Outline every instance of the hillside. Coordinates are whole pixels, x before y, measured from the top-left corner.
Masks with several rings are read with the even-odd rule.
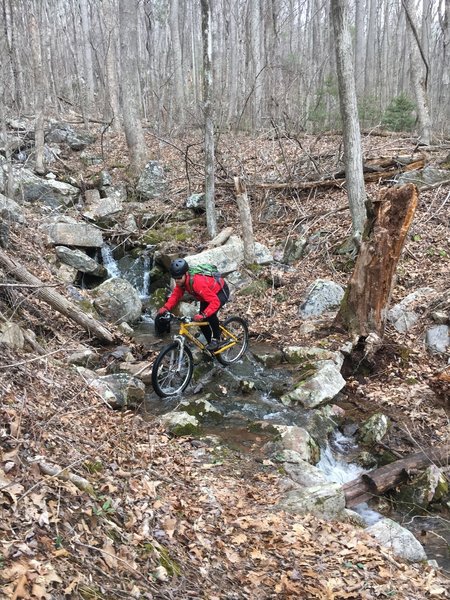
[[[114,347],[101,346],[73,323],[36,299],[31,288],[14,287],[4,274],[0,282],[0,312],[35,333],[44,354],[29,350],[20,353],[0,346],[1,427],[0,432],[0,564],[1,598],[98,598],[261,599],[278,598],[357,599],[390,598],[413,599],[449,597],[446,574],[427,565],[404,565],[362,531],[350,525],[287,514],[273,509],[282,492],[282,477],[276,465],[254,454],[233,449],[214,438],[172,438],[143,411],[113,412],[66,363],[67,356],[81,345],[90,345],[106,359],[116,345],[127,344],[137,357],[153,355],[115,330]],[[280,257],[288,239],[302,235],[310,240],[308,253],[288,268],[277,263],[252,276],[269,285],[253,296],[236,296],[231,309],[248,317],[252,343],[266,342],[275,347],[310,344],[325,338],[338,346],[346,340],[326,320],[306,334],[298,315],[298,304],[308,286],[319,277],[346,284],[352,265],[348,255],[335,253],[351,231],[345,192],[339,188],[314,186],[304,191],[250,186],[255,238]],[[369,373],[348,364],[347,386],[339,404],[354,418],[365,418],[380,410],[394,422],[385,444],[400,455],[449,442],[448,401],[436,396],[428,384],[432,376],[447,364],[448,356],[429,354],[422,339],[430,318],[426,306],[418,325],[405,335],[388,328],[384,345]],[[340,136],[260,139],[223,135],[218,142],[217,204],[221,226],[233,226],[239,233],[239,219],[230,182],[235,174],[252,183],[305,182],[334,177],[342,169]],[[448,183],[421,191],[419,205],[397,273],[393,304],[420,287],[431,286],[445,302],[440,309],[449,312],[450,234]],[[148,136],[151,157],[165,163],[172,190],[167,200],[147,204],[154,212],[178,212],[190,193],[201,191],[202,152],[199,138],[163,140]],[[36,204],[25,207],[27,224],[12,228],[7,253],[47,284],[69,296],[69,289],[54,278],[49,263],[52,253],[39,226],[49,216]],[[123,139],[105,139],[104,163],[86,168],[76,153],[64,154],[53,170],[58,177],[74,177],[83,189],[92,186],[101,169],[108,169],[115,181],[127,181]],[[366,158],[412,155],[416,151],[411,139],[372,136],[364,139]],[[201,250],[207,241],[206,226],[201,222],[188,240],[174,244],[181,255]],[[426,163],[436,165],[445,160],[448,149],[423,151]],[[367,193],[376,198],[383,184],[369,183]],[[79,217],[77,207],[66,212]],[[133,201],[129,211],[139,210]]]

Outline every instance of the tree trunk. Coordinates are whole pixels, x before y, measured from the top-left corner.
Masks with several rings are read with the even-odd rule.
[[[335,321],[336,325],[343,327],[350,333],[360,336],[367,336],[373,332],[382,338],[393,280],[402,249],[417,206],[418,198],[417,188],[412,183],[403,186],[389,189],[374,203],[373,213],[368,220],[355,267]]]
[[[339,93],[341,115],[343,123],[343,130],[347,189],[352,220],[353,238],[359,241],[363,230],[366,217],[366,197],[364,181],[361,142],[356,95],[353,60],[352,55],[352,45],[348,17],[347,0],[331,0],[332,18],[335,38]]]
[[[421,44],[418,31],[417,20],[411,0],[402,0],[406,12],[409,43],[411,59],[411,78],[416,100],[418,121],[419,121],[419,138],[421,143],[427,145],[431,144],[431,121],[427,88],[429,67]]]
[[[140,117],[140,107],[137,100],[139,83],[137,76],[138,52],[136,32],[138,24],[138,0],[119,0],[119,7],[120,23],[119,27],[120,43],[120,58],[121,72],[120,76],[122,96],[121,96],[124,125],[127,144],[130,155],[130,169],[134,176],[139,175],[146,163],[146,148],[144,135]]]
[[[46,287],[44,283],[26,270],[23,266],[8,257],[7,254],[0,250],[0,265],[12,276],[17,280],[34,286],[38,286],[35,291],[36,297],[46,302],[54,309],[80,325],[92,335],[107,342],[113,342],[113,335],[100,323],[91,316],[86,314],[81,311],[60,294]]]
[[[214,132],[213,109],[212,103],[213,97],[213,79],[212,56],[212,30],[211,7],[210,0],[201,0],[202,22],[203,62],[203,74],[204,113],[205,135],[204,145],[205,151],[205,197],[207,229],[211,239],[217,234],[217,220],[215,202],[215,183],[214,179],[215,165],[215,155]]]
[[[172,51],[172,66],[174,78],[173,95],[174,101],[173,105],[174,113],[178,118],[178,123],[183,123],[184,119],[185,102],[184,97],[183,67],[182,56],[182,47],[180,38],[179,23],[179,0],[170,0],[169,17]]]
[[[432,463],[447,464],[450,452],[450,447],[432,449],[428,449],[399,460],[364,474],[356,479],[346,483],[343,487],[346,501],[346,506],[349,508],[378,496],[401,483],[407,481],[409,472],[413,470],[417,470],[422,469]]]
[[[45,174],[44,155],[44,74],[43,66],[41,42],[39,33],[40,29],[38,22],[38,18],[37,9],[34,13],[32,12],[30,16],[30,37],[33,59],[34,82],[35,88],[35,128],[34,132],[35,136],[35,172],[40,175]]]
[[[239,178],[234,178],[236,194],[236,199],[240,213],[244,250],[244,262],[247,266],[255,263],[255,247],[251,214],[250,207],[246,190]]]

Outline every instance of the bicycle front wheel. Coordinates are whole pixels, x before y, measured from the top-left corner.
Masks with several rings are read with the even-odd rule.
[[[221,343],[224,347],[224,350],[215,355],[217,359],[221,364],[226,365],[232,364],[241,358],[247,349],[249,336],[247,323],[243,318],[236,316],[231,316],[222,323],[221,328]]]
[[[186,345],[182,350],[178,343],[174,342],[163,348],[155,360],[152,370],[152,384],[155,391],[160,397],[167,397],[179,394],[185,390],[191,379],[193,371],[193,358],[191,350]]]

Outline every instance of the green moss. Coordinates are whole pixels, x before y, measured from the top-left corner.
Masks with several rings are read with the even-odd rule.
[[[157,229],[150,229],[142,236],[142,242],[148,245],[156,245],[164,242],[173,241],[177,241],[181,242],[190,239],[190,228],[184,224],[182,225],[176,225],[168,226]]]
[[[83,465],[87,472],[91,474],[97,473],[102,471],[103,470],[103,466],[101,462],[99,461],[85,461]]]

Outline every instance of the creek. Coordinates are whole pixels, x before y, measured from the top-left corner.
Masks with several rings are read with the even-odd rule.
[[[317,419],[317,410],[307,410],[299,406],[289,407],[282,404],[278,398],[293,385],[293,376],[288,367],[267,368],[254,358],[250,349],[242,360],[230,367],[224,367],[211,359],[197,355],[193,382],[182,397],[161,399],[150,388],[146,395],[145,412],[150,419],[174,410],[182,400],[194,399],[208,394],[208,399],[223,416],[220,420],[202,424],[203,435],[213,435],[221,440],[221,444],[250,455],[258,461],[264,454],[264,446],[274,435],[263,431],[254,432],[249,425],[256,422],[280,425],[296,425],[309,431],[320,447],[320,459],[316,466],[320,469],[328,481],[342,484],[354,479],[365,470],[354,461],[359,449],[351,435],[346,435],[337,427],[323,427],[322,420]],[[429,559],[434,559],[445,572],[450,573],[450,525],[448,519],[440,515],[408,516],[390,510],[388,516],[401,524],[412,532],[423,546]],[[102,250],[104,264],[111,277],[123,276],[137,288],[143,300],[149,297],[149,275],[152,263],[152,256],[147,252],[136,258],[126,257],[120,261],[115,261],[110,250],[107,246]],[[147,315],[135,329],[135,341],[154,350],[169,342],[170,338],[162,340],[155,338],[153,321]],[[373,506],[364,503],[354,508],[368,526],[383,517]]]
[[[261,421],[281,425],[297,425],[310,431],[321,447],[320,459],[316,466],[320,469],[328,481],[342,484],[358,477],[365,470],[354,461],[359,449],[353,437],[345,434],[336,426],[333,431],[317,429],[316,410],[284,406],[277,398],[281,390],[289,387],[292,377],[288,369],[280,368],[272,369],[262,366],[249,352],[240,362],[230,367],[224,367],[213,361],[204,363],[198,380],[190,386],[182,397],[161,399],[151,390],[146,394],[145,412],[151,418],[174,410],[180,402],[209,394],[208,400],[224,415],[219,422],[207,422],[202,428],[205,436],[212,435],[220,439],[221,445],[249,454],[257,461],[264,457],[264,445],[272,439],[272,435],[261,431],[253,432],[250,424]],[[389,510],[388,516],[412,532],[423,546],[429,559],[434,559],[443,570],[450,573],[450,522],[442,516],[408,516]],[[364,503],[353,508],[368,526],[383,518],[374,505]],[[136,341],[143,343],[155,340],[152,330],[153,326],[148,320],[136,329]],[[241,388],[243,382],[252,383],[251,391],[244,393]]]

